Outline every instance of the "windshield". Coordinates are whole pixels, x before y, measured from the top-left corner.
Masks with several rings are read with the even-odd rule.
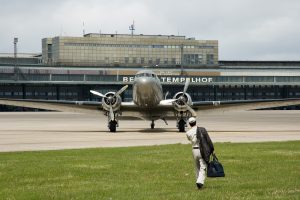
[[[137,74],[136,77],[136,78],[141,77],[151,77],[155,78],[155,74],[149,73],[139,73],[141,74]]]

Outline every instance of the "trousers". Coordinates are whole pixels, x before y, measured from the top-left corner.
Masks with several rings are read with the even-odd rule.
[[[206,171],[207,165],[203,158],[202,157],[199,149],[193,149],[192,152],[195,164],[196,183],[200,183],[204,185],[204,183],[206,175]]]

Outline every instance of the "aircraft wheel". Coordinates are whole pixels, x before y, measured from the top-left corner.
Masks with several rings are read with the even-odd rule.
[[[109,124],[109,128],[110,132],[116,132],[116,125],[117,125],[116,121],[110,121]]]
[[[185,132],[185,122],[182,118],[178,123],[178,126],[179,132]]]
[[[153,120],[151,124],[151,129],[154,129],[155,125]]]

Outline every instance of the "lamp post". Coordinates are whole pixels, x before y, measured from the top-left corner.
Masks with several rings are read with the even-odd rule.
[[[14,55],[15,63],[14,70],[15,76],[15,80],[18,80],[18,72],[17,67],[18,63],[17,54],[17,48],[18,38],[14,38],[14,43],[13,41],[14,45]]]
[[[184,49],[184,45],[182,44],[181,43],[180,48],[181,62],[181,75],[183,75],[183,68],[184,60],[183,55],[184,51],[183,53]]]

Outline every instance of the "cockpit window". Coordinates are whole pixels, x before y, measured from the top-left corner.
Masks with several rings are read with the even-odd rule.
[[[141,74],[136,74],[136,78],[143,77],[151,77],[155,78],[155,74],[149,73],[139,73]]]

